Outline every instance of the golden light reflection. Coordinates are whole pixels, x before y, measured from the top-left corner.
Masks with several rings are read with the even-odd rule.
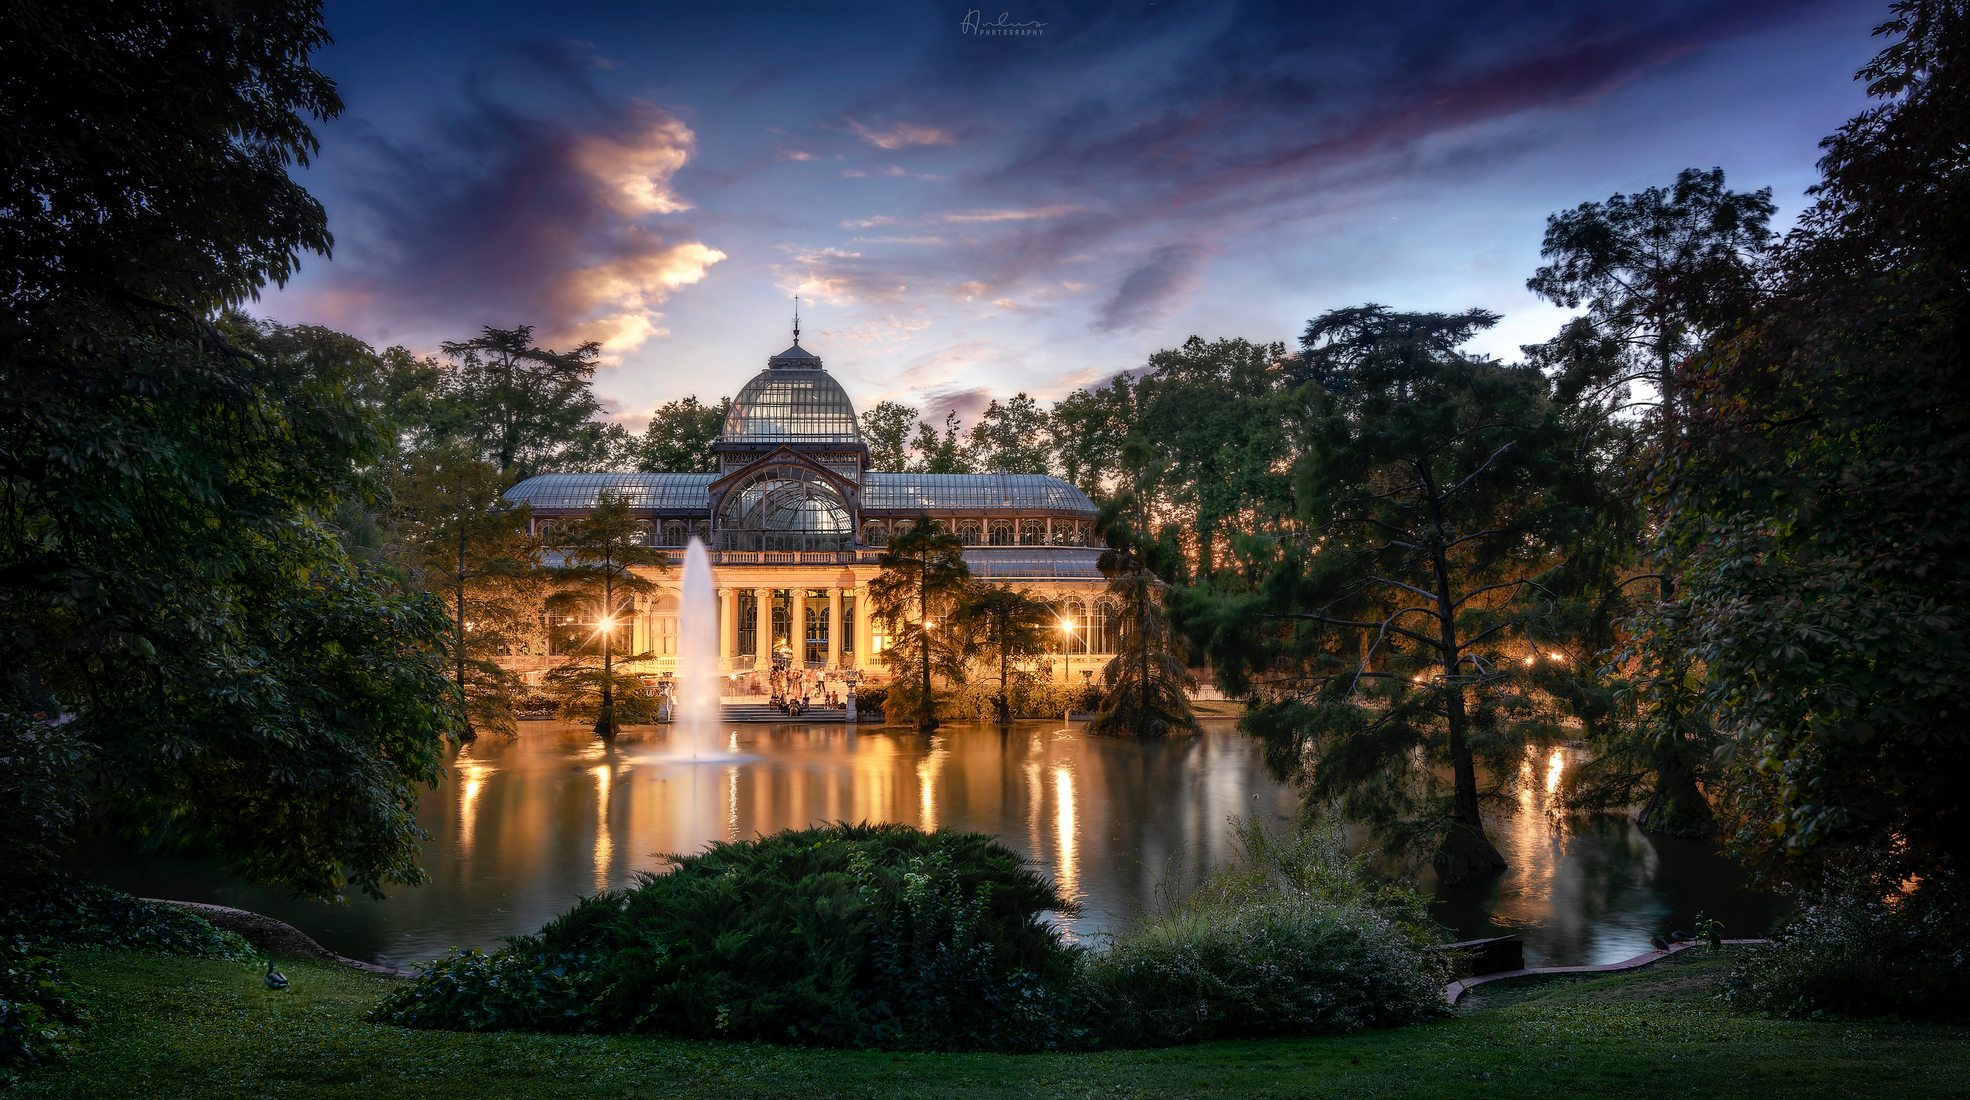
[[[739,791],[740,767],[736,764],[728,765],[726,832],[728,840],[736,842],[739,838]]]
[[[1065,763],[1054,767],[1056,807],[1057,878],[1062,896],[1070,900],[1078,899],[1080,893],[1078,875],[1078,845],[1074,777],[1072,769]]]
[[[1565,768],[1565,757],[1563,748],[1556,747],[1552,750],[1548,763],[1545,784],[1545,793],[1549,798],[1555,794],[1563,776]]]
[[[460,787],[458,845],[461,852],[469,853],[473,846],[476,830],[477,802],[484,786],[484,780],[494,769],[486,763],[461,757],[457,764],[461,778]]]
[[[609,828],[609,810],[612,781],[612,770],[609,764],[603,763],[590,769],[597,782],[597,807],[594,855],[595,889],[599,892],[608,888],[608,874],[613,855],[613,840]]]
[[[929,751],[919,762],[916,769],[919,784],[920,814],[920,828],[928,832],[938,828],[937,783],[949,752],[947,739],[940,737],[933,737]]]

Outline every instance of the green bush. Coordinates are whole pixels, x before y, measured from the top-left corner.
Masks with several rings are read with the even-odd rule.
[[[1417,893],[1405,887],[1375,883],[1358,862],[1343,855],[1338,836],[1309,830],[1278,840],[1253,824],[1240,825],[1241,857],[1192,891],[1085,959],[1083,992],[1099,1035],[1110,1046],[1164,1045],[1221,1038],[1330,1033],[1408,1022],[1444,1011],[1440,989],[1449,974],[1427,947],[1439,938]]]
[[[35,704],[18,702],[9,696],[0,701],[0,865],[17,875],[50,873],[67,849],[77,807],[84,805],[89,754],[72,725],[49,718],[47,709],[27,709]]]
[[[780,833],[752,842],[715,844],[699,855],[672,858],[673,870],[582,902],[533,936],[518,938],[493,956],[465,955],[445,960],[379,1006],[373,1018],[411,1026],[482,1030],[520,1028],[600,1032],[659,1031],[688,1036],[864,1047],[923,1049],[1041,1049],[1075,1042],[1065,1003],[1078,955],[1040,914],[1068,909],[1053,885],[1031,871],[1016,854],[986,836],[888,825],[843,825]]]
[[[1770,945],[1748,949],[1725,984],[1725,995],[1736,1009],[1802,1017],[1895,1015],[1907,1018],[1970,1018],[1970,898],[1954,874],[1928,879],[1910,893],[1864,881],[1844,881],[1804,901],[1774,934]]]
[[[54,960],[41,953],[22,937],[0,938],[0,1085],[9,1082],[15,1073],[58,1057],[67,1041],[72,1027],[82,1021],[82,1013],[74,1004],[75,990],[65,979]]]
[[[0,895],[0,936],[73,945],[142,949],[189,956],[225,959],[248,959],[256,953],[238,934],[220,930],[193,912],[175,906],[145,900],[98,884],[68,877],[11,882]]]

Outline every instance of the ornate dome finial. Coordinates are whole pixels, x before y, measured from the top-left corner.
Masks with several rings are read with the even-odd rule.
[[[794,345],[798,347],[800,333],[799,310],[799,295],[794,295],[793,339]]]

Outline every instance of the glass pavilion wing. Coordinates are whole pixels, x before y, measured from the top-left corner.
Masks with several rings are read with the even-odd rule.
[[[895,511],[941,510],[1069,513],[1091,517],[1097,512],[1091,500],[1074,485],[1052,476],[1029,474],[932,474],[871,472],[863,476],[862,502],[865,509]]]
[[[807,443],[820,442],[858,445],[862,443],[854,407],[837,381],[821,370],[779,368],[765,371],[748,382],[735,397],[721,433],[720,442],[744,444]]]
[[[707,473],[617,473],[542,474],[523,481],[506,491],[504,499],[516,504],[525,503],[539,510],[584,510],[593,508],[606,490],[625,495],[632,509],[703,513],[707,506],[707,489],[716,475]]]

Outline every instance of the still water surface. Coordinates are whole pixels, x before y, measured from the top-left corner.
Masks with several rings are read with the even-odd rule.
[[[1257,744],[1225,722],[1211,722],[1202,736],[1149,743],[1095,738],[1054,723],[1021,723],[1005,734],[989,727],[950,727],[933,737],[802,724],[733,726],[719,745],[696,754],[671,750],[664,730],[631,731],[606,749],[583,727],[527,723],[516,740],[486,739],[456,752],[442,790],[424,797],[418,815],[431,837],[425,858],[430,884],[330,907],[228,881],[214,869],[173,860],[103,857],[104,877],[152,896],[211,901],[278,915],[346,955],[404,966],[458,946],[497,947],[502,937],[534,930],[582,895],[629,884],[637,872],[661,869],[661,853],[696,851],[708,843],[832,821],[887,821],[988,832],[1035,861],[1081,909],[1063,923],[1080,938],[1114,929],[1157,900],[1160,882],[1193,880],[1234,851],[1227,822],[1236,815],[1284,826],[1296,813],[1296,795],[1267,776]],[[1777,912],[1772,899],[1744,889],[1741,874],[1710,845],[1648,836],[1620,816],[1563,819],[1546,813],[1547,799],[1572,759],[1567,749],[1529,753],[1516,783],[1519,812],[1491,821],[1491,835],[1512,866],[1504,877],[1483,887],[1451,890],[1423,881],[1437,899],[1437,915],[1460,939],[1515,931],[1525,936],[1529,964],[1605,963],[1646,951],[1651,934],[1688,924],[1699,909],[1720,917],[1733,936],[1762,933]]]

